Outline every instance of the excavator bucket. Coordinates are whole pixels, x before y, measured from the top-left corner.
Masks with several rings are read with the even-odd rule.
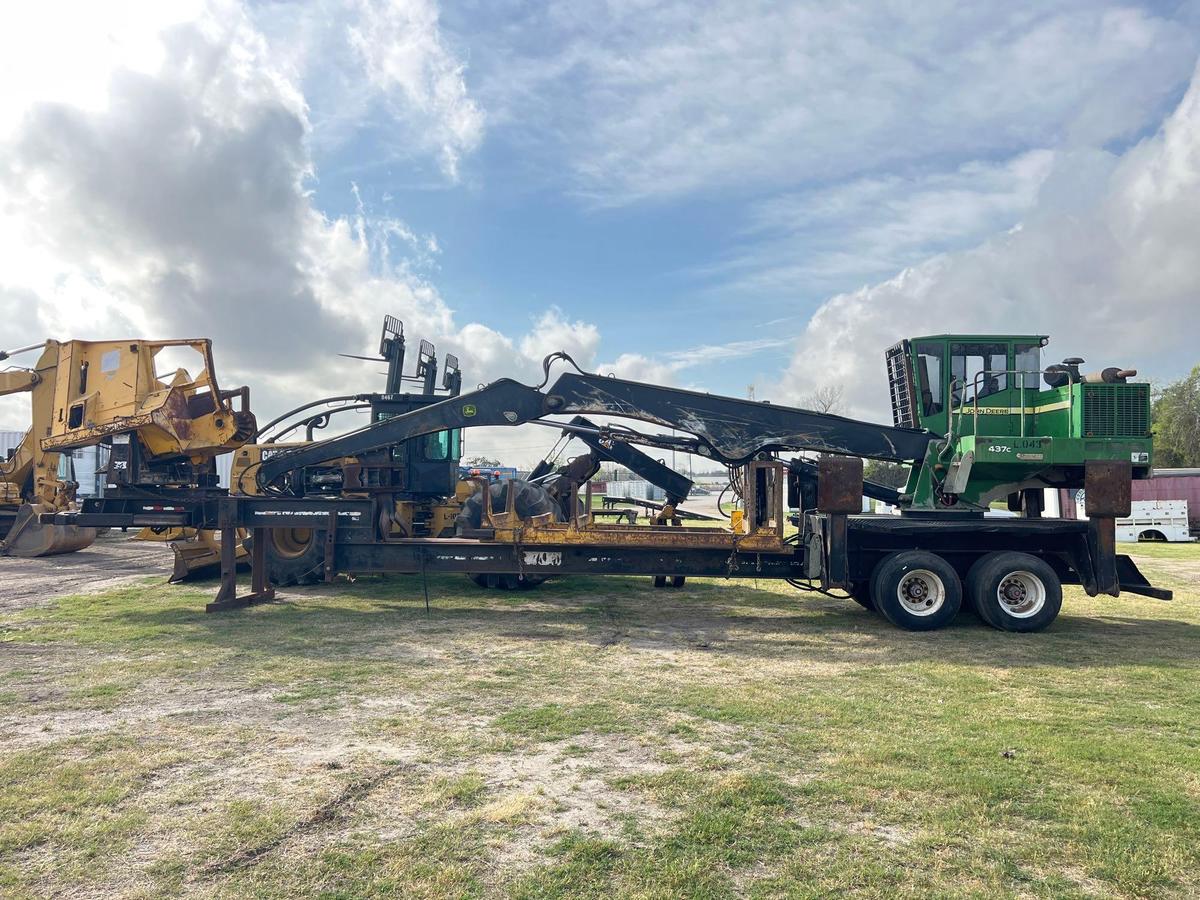
[[[195,536],[188,540],[176,540],[171,544],[174,555],[174,569],[169,582],[174,583],[205,578],[219,574],[221,566],[220,553],[220,531],[202,529],[195,532]],[[239,568],[244,568],[250,564],[250,553],[243,545],[247,535],[240,529],[236,545],[236,558]]]
[[[97,537],[97,529],[68,525],[43,525],[38,520],[40,513],[51,511],[47,507],[31,504],[22,504],[8,533],[0,542],[0,554],[28,558],[56,555],[78,551],[91,545]]]

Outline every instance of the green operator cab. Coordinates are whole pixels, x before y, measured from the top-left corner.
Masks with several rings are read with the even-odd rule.
[[[1049,340],[1046,336],[936,335],[906,339],[887,350],[886,359],[895,425],[925,428],[946,438],[931,445],[922,464],[912,468],[905,491],[909,509],[978,511],[996,500],[1008,498],[1010,509],[1040,514],[1040,488],[1073,488],[1083,486],[1085,460],[1129,461],[1135,479],[1149,477],[1152,461],[1149,384],[1129,382],[1137,371],[1111,367],[1081,374],[1082,358],[1069,358],[1060,363],[1043,367],[1042,353]]]

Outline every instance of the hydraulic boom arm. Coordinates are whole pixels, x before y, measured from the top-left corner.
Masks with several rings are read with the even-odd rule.
[[[694,484],[691,480],[628,443],[614,440],[606,441],[601,438],[598,426],[582,416],[577,416],[568,424],[575,428],[565,432],[586,444],[599,459],[611,461],[623,466],[652,484],[662,488],[670,504],[679,504],[687,497]]]
[[[267,458],[256,473],[257,482],[264,487],[292,471],[333,459],[368,452],[441,430],[480,426],[515,425],[541,420],[544,416],[579,413],[617,416],[645,421],[690,433],[697,438],[699,452],[725,464],[743,464],[760,452],[804,450],[900,461],[921,460],[935,435],[925,431],[872,424],[830,414],[647,384],[580,372],[567,372],[547,389],[533,388],[505,378],[475,391],[370,425],[356,431]]]

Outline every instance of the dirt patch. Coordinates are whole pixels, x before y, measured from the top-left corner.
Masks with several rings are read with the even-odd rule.
[[[100,536],[93,545],[77,552],[53,557],[30,559],[0,556],[0,612],[35,607],[61,596],[97,593],[150,576],[169,577],[173,567],[172,553],[168,544],[133,540],[131,534],[110,532]]]

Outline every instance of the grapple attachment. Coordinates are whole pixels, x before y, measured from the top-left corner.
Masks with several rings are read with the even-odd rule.
[[[90,546],[97,537],[97,529],[70,525],[43,525],[37,519],[42,512],[54,512],[50,507],[42,504],[22,504],[19,509],[12,526],[0,542],[0,554],[28,558],[56,555],[76,551]]]

